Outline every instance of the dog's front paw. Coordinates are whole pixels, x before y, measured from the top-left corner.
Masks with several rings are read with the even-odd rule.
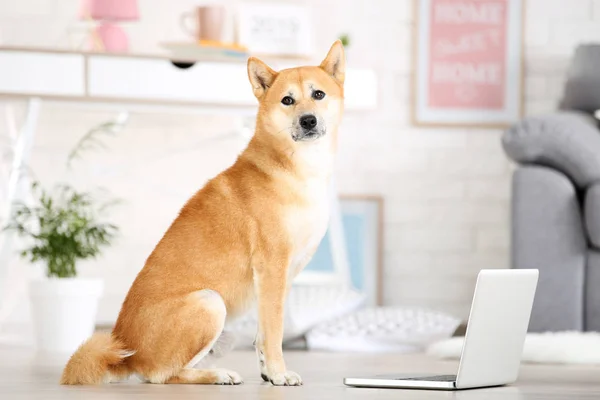
[[[271,384],[275,386],[299,386],[303,384],[301,377],[296,373],[292,371],[285,371],[287,372],[279,373],[275,374],[269,377]]]
[[[224,369],[214,369],[215,377],[215,384],[226,385],[240,385],[243,381],[240,375],[236,372],[230,370]]]

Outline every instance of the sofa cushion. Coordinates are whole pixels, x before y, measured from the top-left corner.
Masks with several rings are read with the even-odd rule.
[[[503,146],[507,154],[515,161],[520,163],[545,165],[556,169],[568,176],[579,188],[584,188],[595,182],[600,181],[600,132],[596,126],[596,122],[590,115],[574,112],[561,112],[551,115],[526,118],[506,131],[502,139]]]
[[[600,44],[584,44],[577,47],[568,71],[568,79],[565,85],[564,95],[560,103],[560,108],[564,110],[578,110],[592,113],[600,108],[600,74],[598,74],[598,65],[600,65]]]
[[[600,249],[600,183],[597,183],[587,190],[585,198],[585,206],[584,217],[589,239],[593,246]]]

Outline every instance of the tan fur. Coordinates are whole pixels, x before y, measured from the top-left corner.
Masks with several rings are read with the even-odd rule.
[[[78,348],[67,365],[62,375],[60,383],[64,385],[70,385],[90,383],[99,383],[106,379],[108,373],[115,378],[124,377],[129,374],[123,364],[124,359],[131,354],[119,340],[114,338],[110,333],[99,333],[94,335],[87,341]]]
[[[61,384],[97,384],[107,379],[136,374],[153,383],[241,383],[241,378],[231,370],[193,370],[191,365],[206,355],[221,334],[226,318],[243,312],[257,299],[259,314],[257,344],[263,377],[278,385],[295,385],[303,383],[298,375],[286,369],[282,354],[283,306],[291,280],[309,261],[326,229],[328,214],[328,189],[337,139],[337,128],[342,114],[344,69],[343,46],[337,41],[320,67],[302,67],[275,72],[254,57],[248,61],[249,78],[259,102],[256,131],[248,146],[232,166],[211,180],[188,201],[147,260],[125,299],[112,335],[95,335],[74,354],[65,369]],[[298,117],[312,112],[326,129],[324,136],[314,140],[296,141]],[[285,107],[280,100],[291,93],[296,100],[295,106]],[[325,99],[318,101],[310,96],[316,88],[326,93]],[[122,357],[123,351],[136,351],[129,357]]]

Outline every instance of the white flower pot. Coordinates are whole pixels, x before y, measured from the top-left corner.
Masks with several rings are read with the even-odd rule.
[[[30,281],[30,294],[33,320],[38,350],[46,352],[73,352],[82,343],[91,336],[94,330],[98,303],[103,291],[103,281],[99,279],[61,278],[42,279]]]

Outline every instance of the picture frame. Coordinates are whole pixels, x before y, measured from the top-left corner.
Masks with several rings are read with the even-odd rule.
[[[383,241],[383,224],[384,202],[382,197],[371,195],[340,195],[337,202],[338,206],[333,206],[330,225],[326,234],[310,262],[295,279],[294,285],[347,285],[365,294],[365,306],[378,306],[383,304],[382,281]]]
[[[313,39],[311,18],[308,7],[300,4],[266,2],[258,3],[241,3],[237,9],[236,34],[237,42],[246,47],[252,55],[267,57],[310,59],[313,53]]]
[[[517,121],[523,116],[523,85],[524,73],[523,50],[525,0],[492,0],[484,2],[476,0],[414,0],[415,20],[413,66],[415,73],[412,91],[412,123],[418,126],[445,127],[459,127],[504,128]]]

